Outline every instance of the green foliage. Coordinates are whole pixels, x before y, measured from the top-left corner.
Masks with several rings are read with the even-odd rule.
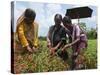
[[[82,30],[83,29],[85,32],[87,30],[86,23],[81,22],[80,24],[79,22],[79,24]]]
[[[40,45],[38,51],[35,53],[31,53],[31,54],[24,50],[22,51],[25,53],[22,53],[18,50],[16,50],[14,58],[14,67],[15,73],[26,73],[43,72],[58,71],[64,71],[71,70],[71,58],[72,50],[70,49],[67,50],[69,54],[69,58],[68,61],[64,62],[62,59],[57,56],[51,56],[49,50],[46,46],[47,45],[46,41],[40,40]],[[89,46],[88,46],[87,50],[86,50],[84,55],[86,60],[85,61],[86,69],[93,69],[97,67],[97,53],[96,40],[89,40],[88,42]]]
[[[46,37],[40,36],[39,39],[42,40],[46,40]]]
[[[82,30],[84,30],[87,34],[88,39],[97,39],[97,29],[96,28],[92,28],[90,29],[86,27],[86,23],[80,22],[82,23],[79,23],[80,26]]]
[[[87,35],[89,40],[90,39],[97,39],[97,30],[94,28],[90,28],[92,29],[88,30]]]
[[[86,63],[85,61],[87,69],[90,69],[97,68],[97,40],[89,40],[88,43],[88,47],[84,55],[85,55]]]

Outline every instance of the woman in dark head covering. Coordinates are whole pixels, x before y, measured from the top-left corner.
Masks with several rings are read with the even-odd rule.
[[[54,18],[55,25],[54,23],[54,25],[50,27],[47,38],[47,42],[48,48],[49,48],[52,55],[56,54],[54,53],[56,52],[61,48],[65,45],[63,44],[66,44],[66,32],[64,28],[64,26],[63,28],[61,24],[62,20],[62,16],[60,14],[56,14]],[[67,52],[66,51],[64,52],[58,53],[59,56],[64,60],[66,60],[68,56]]]

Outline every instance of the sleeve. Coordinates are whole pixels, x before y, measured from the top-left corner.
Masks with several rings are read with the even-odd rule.
[[[36,23],[33,24],[34,28],[33,26],[34,30],[34,34],[33,41],[33,46],[37,47],[39,42],[38,39],[38,31],[39,25]]]
[[[49,40],[50,38],[50,27],[47,34],[47,42],[51,40]]]
[[[80,29],[78,25],[77,25],[75,29],[76,29],[76,37],[78,38],[80,35]]]
[[[28,45],[28,42],[26,38],[25,37],[24,32],[23,25],[20,25],[17,30],[18,30],[17,33],[18,31],[18,36],[19,40],[24,48],[25,47]]]
[[[49,30],[47,36],[51,42],[50,38],[51,40],[51,34],[54,29],[54,25],[50,27],[49,26]]]
[[[48,33],[48,37],[50,40],[50,34],[53,28],[53,27],[52,25],[49,29]]]

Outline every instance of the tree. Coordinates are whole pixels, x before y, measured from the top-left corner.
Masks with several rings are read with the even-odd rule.
[[[88,31],[87,36],[88,34],[88,39],[97,39],[97,32],[96,28],[92,28]]]
[[[86,23],[81,22],[80,24],[79,22],[79,24],[82,30],[83,29],[85,31],[87,31]]]
[[[97,29],[96,28],[92,28],[90,29],[86,27],[86,23],[80,22],[82,23],[79,23],[81,29],[87,33],[88,40],[89,39],[97,39]]]

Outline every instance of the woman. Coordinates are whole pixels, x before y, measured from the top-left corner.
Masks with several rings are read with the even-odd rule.
[[[38,46],[38,24],[34,21],[36,16],[35,10],[34,12],[33,10],[28,8],[29,9],[26,9],[24,13],[21,15],[17,21],[17,29],[16,33],[17,31],[18,40],[21,44],[21,46],[30,52],[32,52],[36,50]]]
[[[83,49],[87,48],[87,37],[85,32],[81,29],[79,25],[73,25],[71,21],[71,18],[69,16],[65,16],[62,21],[65,28],[66,30],[67,28],[70,32],[72,37],[71,41],[73,42],[70,43],[65,45],[62,49],[62,50],[66,50],[65,49],[72,46],[73,53],[72,58],[73,62],[72,60],[72,69],[75,69],[77,67],[75,61],[76,63],[76,59],[81,52],[83,52]]]
[[[66,36],[67,30],[65,30],[65,28],[61,26],[62,18],[62,17],[60,14],[56,14],[54,18],[55,24],[54,25],[50,27],[47,38],[47,45],[50,50],[51,54],[54,55],[56,51],[57,53],[58,49],[61,49],[66,43]],[[58,53],[57,54],[64,60],[66,60],[68,56],[66,51]]]

